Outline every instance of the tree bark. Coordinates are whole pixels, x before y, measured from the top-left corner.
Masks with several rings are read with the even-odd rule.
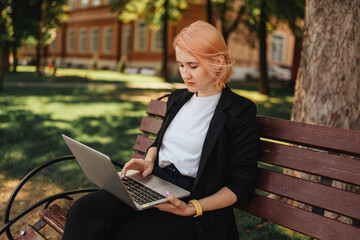
[[[360,130],[360,37],[360,0],[331,0],[327,1],[319,0],[307,0],[306,4],[305,23],[305,27],[302,58],[301,57],[300,69],[295,89],[295,98],[292,111],[292,120],[303,122],[355,130]]]
[[[299,69],[301,57],[302,43],[302,37],[295,37],[295,40],[292,65],[291,70],[291,75],[290,84],[292,87],[295,86],[297,76]]]
[[[12,47],[13,61],[13,68],[12,72],[16,73],[17,71],[17,61],[18,63],[17,54],[17,46],[16,42],[12,42],[12,46],[11,49]]]
[[[261,16],[259,30],[259,40],[260,48],[259,52],[260,56],[259,61],[260,76],[259,81],[259,92],[263,94],[270,95],[270,91],[269,87],[267,69],[267,57],[266,36],[266,25],[265,25],[267,18],[265,11],[266,7],[266,1],[262,0],[261,5]]]
[[[162,71],[162,75],[165,81],[165,82],[169,82],[168,75],[168,0],[165,0],[164,6],[165,12],[164,10],[163,25],[163,52]]]
[[[41,75],[42,73],[42,64],[41,58],[42,54],[43,38],[43,34],[42,30],[43,24],[43,15],[45,7],[44,2],[45,1],[41,0],[39,5],[40,9],[38,19],[38,43],[36,47],[36,72],[34,72],[38,75]]]
[[[11,48],[13,56],[13,70],[12,70],[15,74],[17,71],[17,63],[18,59],[17,58],[18,36],[18,13],[19,15],[18,6],[19,2],[17,0],[13,0],[12,3],[12,11],[11,16],[12,20],[13,32],[11,42]]]
[[[3,88],[4,82],[4,47],[2,43],[0,41],[0,92],[1,92],[5,89]],[[3,21],[0,21],[0,35],[1,37],[4,33],[4,28]]]
[[[212,4],[211,0],[207,0],[206,10],[207,18],[207,22],[213,25],[212,10]]]

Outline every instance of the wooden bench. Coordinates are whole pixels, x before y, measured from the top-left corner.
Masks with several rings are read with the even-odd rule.
[[[255,197],[252,202],[241,210],[269,221],[317,239],[336,240],[342,239],[351,240],[360,239],[360,230],[359,226],[360,214],[360,132],[313,125],[266,117],[258,116],[257,119],[261,134],[261,157],[259,163],[259,181]],[[140,126],[142,134],[138,136],[135,143],[133,157],[144,157],[145,152],[152,142],[160,127],[165,113],[166,101],[152,100],[147,109],[148,116],[144,117]],[[39,231],[44,225],[48,224],[62,235],[66,218],[66,210],[53,203],[41,212],[39,221],[33,225],[26,225],[16,239],[46,239]]]

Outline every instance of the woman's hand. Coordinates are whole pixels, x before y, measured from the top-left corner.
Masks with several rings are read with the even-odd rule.
[[[128,170],[136,170],[142,173],[142,176],[145,177],[149,175],[153,170],[154,163],[152,161],[148,161],[143,159],[138,158],[134,158],[125,164],[125,165],[120,174],[120,177],[123,178],[125,177]]]
[[[186,203],[178,199],[170,193],[167,192],[166,194],[169,201],[169,202],[164,203],[154,206],[157,208],[162,211],[170,212],[171,213],[182,216],[189,216],[194,215],[196,214],[196,210],[194,206],[190,203]]]

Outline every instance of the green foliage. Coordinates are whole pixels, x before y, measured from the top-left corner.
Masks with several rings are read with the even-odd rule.
[[[112,11],[116,11],[119,12],[119,19],[124,22],[129,22],[134,21],[140,18],[145,18],[150,25],[158,28],[163,25],[163,19],[165,12],[164,8],[165,0],[116,0],[111,0],[110,2]],[[176,24],[181,18],[181,12],[188,8],[188,4],[186,0],[168,0],[168,5],[167,9],[170,22]]]
[[[6,46],[9,41],[10,41],[11,37],[11,33],[12,29],[11,28],[11,24],[10,17],[8,11],[9,5],[9,1],[7,0],[0,0],[0,42],[0,46]]]
[[[55,39],[56,35],[56,32],[60,27],[63,22],[67,21],[68,17],[66,13],[68,9],[67,2],[67,0],[48,0],[44,1],[45,5],[43,14],[43,30],[42,30],[44,38],[43,41],[43,45],[47,45],[51,43]]]
[[[67,0],[34,0],[30,1],[12,0],[6,10],[10,20],[11,28],[10,36],[12,37],[12,41],[16,41],[16,45],[19,46],[22,40],[29,40],[26,42],[34,45],[38,43],[40,36],[42,39],[43,46],[51,43],[51,41],[55,39],[56,30],[59,29],[62,23],[67,20],[66,10],[67,12]],[[41,28],[41,36],[39,34],[39,28]]]
[[[275,0],[266,1],[266,8],[261,10],[261,3],[265,0],[245,0],[244,3],[247,9],[248,16],[247,21],[244,21],[245,25],[250,29],[250,31],[256,32],[260,21],[260,17],[261,11],[265,11],[267,18],[266,24],[268,32],[271,32],[276,26],[280,22],[286,23],[290,28],[293,31],[294,35],[301,36],[302,34],[302,20],[304,19],[305,9],[305,0],[291,0],[287,1]]]
[[[223,0],[212,0],[214,6],[217,13],[222,21],[222,31],[226,39],[231,32],[237,32],[242,34],[247,37],[248,42],[253,44],[256,38],[256,34],[258,31],[260,21],[261,7],[261,3],[265,0],[244,0],[242,4],[235,0],[227,1]],[[267,17],[266,24],[268,32],[271,32],[279,22],[287,23],[295,36],[302,36],[302,25],[304,17],[305,7],[305,0],[290,0],[286,1],[278,0],[266,0],[266,8],[262,10],[265,11]],[[246,31],[238,27],[239,24],[246,27]]]

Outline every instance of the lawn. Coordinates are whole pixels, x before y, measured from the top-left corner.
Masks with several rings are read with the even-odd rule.
[[[67,69],[59,69],[57,78],[34,76],[34,67],[19,67],[19,73],[5,73],[5,91],[0,94],[0,167],[0,221],[3,222],[3,213],[10,191],[22,177],[34,167],[52,158],[71,154],[61,137],[63,133],[83,142],[108,155],[117,162],[125,162],[129,159],[142,117],[145,113],[145,109],[151,98],[156,98],[184,85],[177,85],[162,84],[161,78],[138,75],[129,75],[108,71],[94,71]],[[46,194],[77,188],[92,187],[76,163],[67,161],[51,167],[45,171],[30,184],[23,195],[19,195],[20,200],[15,207],[15,213],[20,211],[25,205],[38,200]],[[272,86],[272,96],[268,97],[258,93],[256,83],[242,82],[235,82],[229,84],[235,92],[254,101],[258,108],[258,114],[268,116],[289,119],[293,98],[293,90],[278,86]],[[236,211],[238,225],[241,239],[307,239],[298,234],[244,213]],[[75,87],[68,85],[60,86],[55,83],[70,83],[83,84]],[[17,86],[18,81],[28,85]],[[15,233],[19,226],[14,226]],[[34,83],[45,83],[42,86]],[[93,84],[89,87],[85,84]]]

